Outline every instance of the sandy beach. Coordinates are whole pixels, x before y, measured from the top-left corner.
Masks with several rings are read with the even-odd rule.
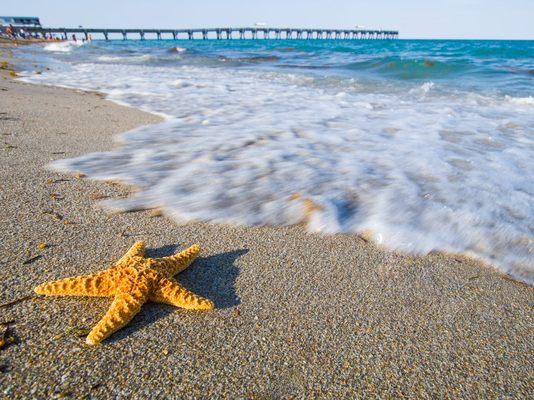
[[[0,82],[1,183],[0,204],[0,323],[7,343],[0,351],[0,397],[13,399],[40,398],[343,398],[527,398],[534,389],[534,349],[532,337],[534,297],[533,287],[513,281],[485,264],[460,256],[438,254],[416,257],[385,250],[356,236],[307,234],[301,227],[273,228],[252,228],[194,223],[181,226],[151,210],[109,215],[98,206],[99,199],[127,196],[135,189],[110,182],[94,182],[79,176],[57,174],[45,167],[51,161],[115,147],[114,134],[159,121],[159,117],[107,102],[100,94],[26,84],[9,79],[7,71],[2,71]],[[216,309],[210,312],[192,312],[157,304],[147,304],[126,328],[94,348],[84,344],[86,331],[98,321],[110,304],[110,298],[46,298],[33,295],[33,287],[45,281],[104,270],[137,240],[146,240],[151,255],[162,256],[198,242],[202,248],[201,258],[176,278],[191,290],[214,301]]]

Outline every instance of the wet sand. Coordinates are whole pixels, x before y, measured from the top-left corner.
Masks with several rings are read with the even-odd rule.
[[[159,121],[158,117],[111,103],[98,94],[26,84],[8,79],[4,70],[0,79],[0,179],[0,321],[6,344],[0,351],[0,397],[5,398],[256,398],[353,398],[357,397],[480,398],[526,398],[533,390],[534,353],[533,348],[534,292],[532,287],[510,280],[487,265],[464,257],[438,254],[416,257],[384,250],[356,236],[306,234],[301,227],[273,228],[249,228],[193,223],[182,226],[152,211],[109,215],[97,206],[99,199],[129,195],[134,189],[114,183],[93,182],[81,176],[56,174],[45,167],[52,160],[113,148],[112,134]],[[146,240],[151,255],[162,256],[194,243],[202,245],[202,257],[176,278],[186,287],[214,301],[217,309],[211,312],[192,312],[157,304],[147,304],[127,327],[95,348],[84,344],[86,330],[94,325],[110,305],[110,299],[33,297],[33,288],[44,281],[98,271],[120,257],[137,240]]]

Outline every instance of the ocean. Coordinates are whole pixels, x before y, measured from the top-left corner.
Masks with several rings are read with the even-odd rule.
[[[131,198],[103,202],[106,207],[122,210],[158,207],[181,223],[193,220],[254,226],[304,223],[310,232],[364,234],[382,246],[415,254],[440,251],[474,256],[525,282],[534,283],[534,41],[312,40],[235,40],[207,41],[164,40],[158,41],[94,41],[86,44],[59,43],[21,48],[27,71],[22,79],[30,82],[102,91],[113,101],[161,115],[165,121],[118,135],[119,146],[112,150],[54,162],[51,167],[61,171],[78,171],[95,179],[123,181],[141,189]],[[37,61],[41,74],[33,73]]]

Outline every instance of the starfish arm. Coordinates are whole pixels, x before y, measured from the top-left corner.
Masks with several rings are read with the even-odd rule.
[[[187,249],[176,254],[172,256],[159,258],[155,259],[156,263],[154,267],[160,273],[167,277],[171,277],[180,272],[184,270],[190,265],[191,265],[196,258],[200,252],[200,246],[194,245]]]
[[[104,297],[114,295],[115,285],[110,273],[106,270],[99,273],[89,275],[73,277],[50,282],[43,283],[35,288],[35,292],[42,295],[65,296],[85,296]]]
[[[127,262],[131,257],[138,256],[144,257],[145,255],[145,243],[142,241],[137,241],[119,260],[116,264],[117,265],[123,264]]]
[[[176,281],[172,279],[162,278],[159,283],[158,287],[154,289],[150,297],[151,301],[169,304],[186,309],[203,310],[210,310],[214,308],[213,302],[197,295],[189,291]]]
[[[138,313],[142,306],[146,301],[148,296],[145,292],[137,291],[133,293],[121,293],[116,295],[111,305],[106,313],[88,335],[85,342],[90,345],[96,345],[109,336],[126,325]]]

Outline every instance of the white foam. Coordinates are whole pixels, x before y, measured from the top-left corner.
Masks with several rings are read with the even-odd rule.
[[[425,93],[428,93],[434,86],[435,85],[434,82],[426,82],[421,86],[421,90]]]
[[[434,82],[429,81],[424,83],[420,86],[412,89],[410,91],[411,94],[420,94],[425,95],[431,91],[434,87],[435,86]]]
[[[44,46],[44,50],[54,52],[71,52],[73,48],[82,46],[84,43],[81,41],[60,41],[62,42],[58,42],[50,43]]]
[[[98,61],[107,62],[137,62],[141,63],[143,62],[150,61],[154,57],[148,54],[143,54],[145,55],[129,56],[108,56],[104,55],[97,57]]]
[[[527,97],[515,97],[507,96],[506,98],[512,103],[518,105],[524,105],[533,106],[534,104],[534,97],[531,96]]]
[[[424,102],[404,90],[369,90],[359,81],[357,88],[340,91],[344,81],[321,86],[314,78],[296,80],[291,75],[244,70],[197,67],[148,67],[140,65],[108,65],[78,64],[68,73],[55,72],[29,77],[33,81],[59,83],[105,91],[113,100],[176,117],[164,123],[141,128],[121,135],[122,146],[110,152],[93,154],[54,163],[56,169],[83,172],[96,179],[116,179],[140,186],[141,190],[134,198],[114,200],[108,206],[123,209],[156,206],[165,207],[178,221],[199,220],[251,225],[266,224],[283,225],[307,220],[310,230],[325,232],[369,232],[386,246],[416,253],[438,250],[470,254],[485,260],[526,281],[533,282],[533,211],[534,183],[530,175],[534,168],[533,114],[530,107],[519,107],[508,98],[475,94],[431,90],[432,84],[413,89],[426,91]]]

